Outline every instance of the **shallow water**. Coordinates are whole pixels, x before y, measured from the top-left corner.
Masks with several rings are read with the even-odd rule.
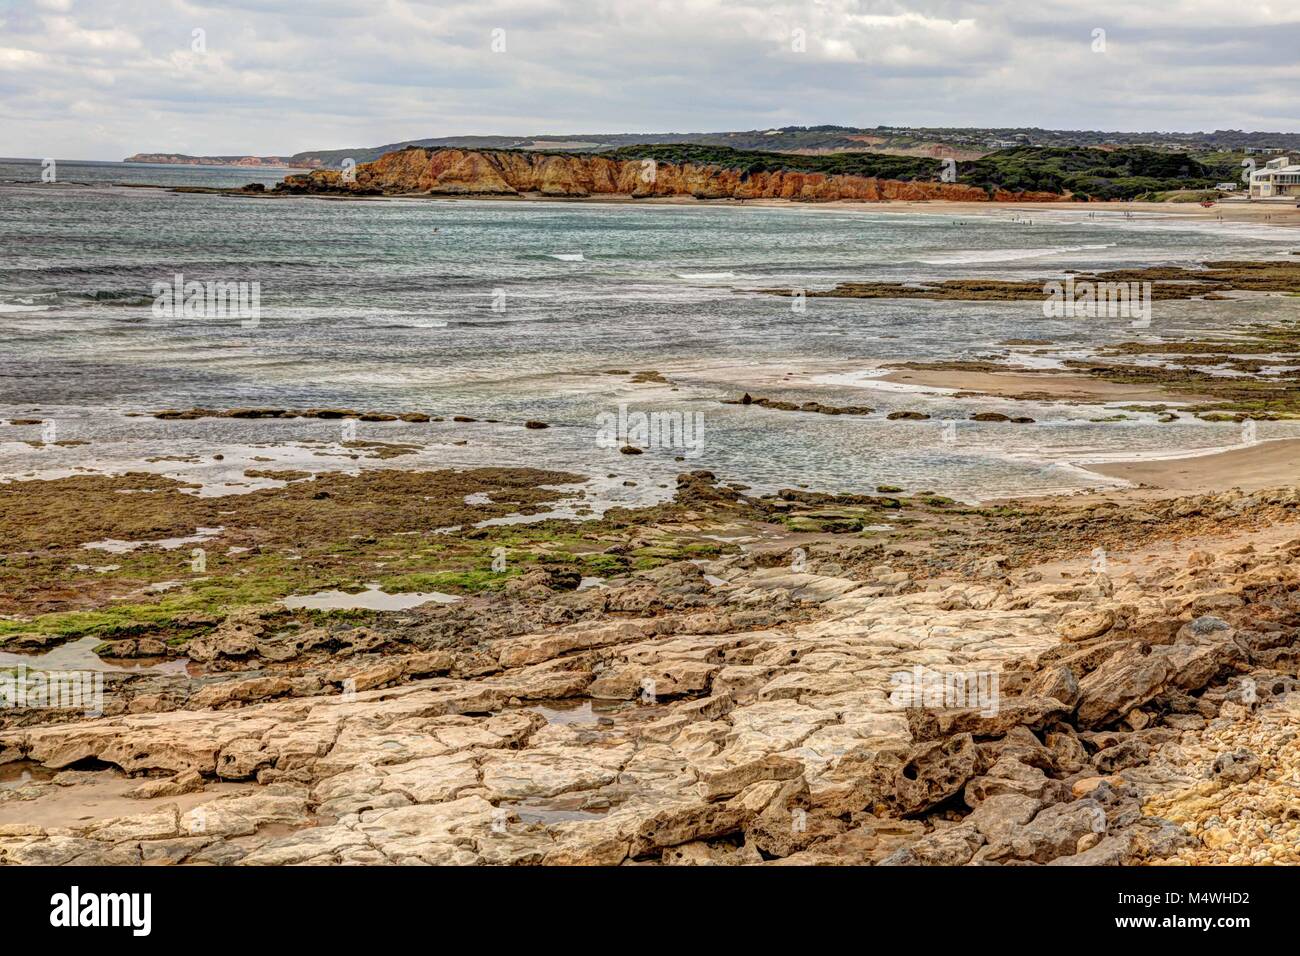
[[[322,591],[312,595],[287,596],[281,603],[288,609],[400,611],[430,603],[453,603],[459,601],[459,597],[439,592],[412,592],[389,594],[379,589],[379,585],[368,585],[364,591],[351,593],[337,590]]]
[[[627,708],[627,704],[587,699],[554,700],[526,706],[521,709],[535,712],[543,716],[549,724],[570,725],[584,725],[597,726],[603,716],[608,721],[612,721],[614,716]]]
[[[569,822],[584,822],[598,820],[608,814],[611,808],[607,801],[603,806],[591,808],[584,805],[584,800],[589,799],[589,795],[561,795],[549,798],[534,798],[518,801],[499,801],[497,807],[517,816],[522,824],[536,823],[549,824]]]
[[[766,492],[793,485],[859,491],[881,484],[933,490],[966,500],[1078,488],[1102,482],[1070,464],[1087,457],[1169,453],[1238,443],[1236,426],[1187,420],[1166,425],[1140,413],[1121,423],[1098,423],[1113,407],[1024,404],[1033,426],[968,422],[971,412],[1007,409],[1005,400],[958,401],[942,390],[901,389],[866,376],[887,360],[1007,357],[1044,367],[1135,335],[1127,320],[1045,319],[1039,304],[807,299],[804,313],[760,289],[821,289],[854,278],[1057,277],[1066,270],[1288,255],[1296,241],[1289,229],[1082,211],[995,211],[962,219],[851,208],[692,207],[473,201],[332,202],[178,195],[145,188],[0,186],[0,417],[53,421],[58,439],[90,442],[71,447],[42,443],[42,426],[0,425],[0,477],[56,476],[87,468],[145,468],[200,482],[206,494],[244,491],[274,483],[241,475],[244,468],[356,469],[339,422],[313,419],[164,421],[131,415],[171,407],[342,407],[474,416],[478,423],[354,423],[357,440],[418,443],[420,452],[383,462],[385,467],[539,465],[601,478],[591,497],[626,504],[663,499],[680,471],[703,467]],[[188,278],[259,282],[262,313],[255,329],[235,319],[159,318],[153,314],[153,285],[178,273]],[[1149,336],[1186,335],[1267,319],[1300,318],[1300,299],[1247,299],[1213,302],[1155,302]],[[620,409],[703,415],[700,442],[676,441],[629,457],[600,442],[600,417]],[[80,180],[223,184],[276,180],[273,172],[108,165],[76,168]],[[872,416],[820,416],[719,404],[745,390],[786,400],[872,405]],[[954,442],[945,440],[939,422],[887,421],[889,411],[915,409],[941,419],[961,418]],[[662,371],[674,385],[640,384],[610,370]],[[0,163],[0,181],[37,177],[38,167]],[[1293,423],[1259,423],[1260,439],[1300,434]],[[1043,350],[1002,346],[1011,338],[1049,341]],[[523,429],[526,418],[546,421],[549,430]],[[154,456],[195,459],[141,464]]]
[[[114,554],[126,553],[147,546],[157,547],[167,550],[174,550],[188,544],[199,544],[221,532],[223,528],[198,528],[195,535],[162,539],[151,541],[129,541],[118,539],[109,539],[81,544],[84,549],[99,550]]]
[[[23,653],[0,650],[0,668],[24,666],[30,671],[73,671],[151,673],[185,673],[187,661],[183,659],[162,659],[150,658],[106,660],[94,653],[94,649],[102,643],[102,639],[92,636],[71,641],[50,649],[31,653]]]
[[[23,787],[47,782],[53,778],[56,772],[38,763],[28,760],[20,760],[0,765],[0,790],[15,790]]]

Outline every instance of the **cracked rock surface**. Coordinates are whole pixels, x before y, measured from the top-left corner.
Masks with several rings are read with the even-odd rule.
[[[503,595],[478,607],[474,633],[449,630],[457,609],[421,610],[394,624],[337,623],[286,638],[268,612],[236,613],[190,651],[202,677],[142,677],[117,689],[103,717],[35,721],[16,716],[0,734],[0,862],[15,864],[651,864],[1108,865],[1150,862],[1297,863],[1300,700],[1297,688],[1300,540],[1242,535],[1213,553],[1155,548],[1094,574],[1087,556],[958,574],[884,565],[857,567],[829,543],[800,571],[746,553],[623,575],[593,593]],[[900,682],[915,674],[977,675],[994,698],[899,700]]]

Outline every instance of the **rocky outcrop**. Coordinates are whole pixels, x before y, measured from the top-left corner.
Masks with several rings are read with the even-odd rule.
[[[887,180],[870,177],[785,170],[754,172],[714,165],[656,163],[652,160],[616,159],[600,156],[411,147],[386,154],[372,162],[358,165],[350,174],[334,169],[286,177],[280,191],[392,196],[405,194],[587,198],[592,196],[659,197],[691,197],[704,200],[731,199],[776,199],[805,202],[910,200],[1007,201],[1049,201],[1063,198],[1055,194],[998,191],[991,197],[983,188],[953,183]]]
[[[533,605],[509,591],[475,606],[414,611],[391,623],[338,622],[285,629],[251,610],[190,641],[190,676],[168,675],[173,701],[109,693],[101,715],[0,728],[0,765],[17,786],[0,789],[0,864],[241,863],[638,864],[1112,865],[1164,860],[1300,863],[1300,820],[1292,798],[1300,737],[1296,628],[1300,615],[1300,540],[1255,544],[1131,563],[1114,554],[1113,575],[1093,572],[1086,548],[1051,582],[1039,570],[931,578],[878,564],[849,577],[840,566],[851,551],[833,542],[766,566],[753,553],[666,564],[580,591],[559,583]],[[94,810],[96,795],[129,797],[128,812]],[[700,496],[712,476],[700,470],[678,479]],[[818,493],[790,490],[780,500],[820,503]],[[450,628],[454,614],[472,615],[477,631]]]

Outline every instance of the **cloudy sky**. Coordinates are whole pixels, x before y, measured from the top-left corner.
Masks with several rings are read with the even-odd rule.
[[[348,148],[438,135],[720,130],[831,123],[850,125],[1031,126],[1120,130],[1244,129],[1300,132],[1300,2],[1285,0],[716,0],[0,0],[0,156],[119,159],[138,150],[212,154],[285,154],[309,148]]]

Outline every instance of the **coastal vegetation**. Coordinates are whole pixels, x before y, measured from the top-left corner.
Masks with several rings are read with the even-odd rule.
[[[1067,193],[1078,199],[1133,200],[1168,191],[1209,188],[1231,175],[1230,169],[1205,164],[1187,154],[1139,147],[1121,149],[1020,147],[995,151],[978,160],[954,163],[956,182],[980,187],[988,191]],[[751,174],[791,170],[829,175],[850,175],[907,181],[940,179],[945,166],[942,159],[863,152],[804,155],[687,144],[629,146],[606,154],[615,159],[647,159],[674,164],[714,165]]]
[[[698,199],[778,199],[807,202],[947,199],[959,201],[1146,200],[1203,194],[1218,196],[1215,185],[1231,177],[1231,166],[1206,164],[1188,154],[1142,147],[1120,149],[1019,147],[1000,150],[973,160],[870,152],[794,153],[692,144],[637,144],[601,153],[523,149],[476,149],[405,147],[358,166],[351,177],[329,168],[287,177],[274,194],[326,193],[355,196],[439,194],[579,198],[602,194],[638,198],[688,196]]]

